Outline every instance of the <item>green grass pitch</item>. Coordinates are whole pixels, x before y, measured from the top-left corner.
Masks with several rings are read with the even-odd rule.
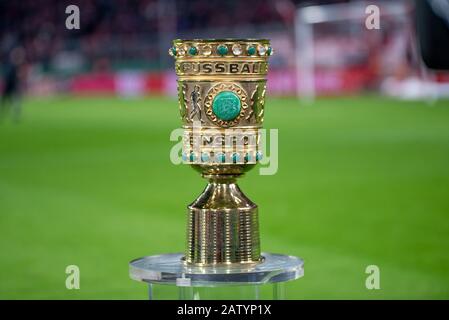
[[[265,128],[279,128],[279,170],[275,176],[260,176],[256,168],[241,179],[240,187],[259,206],[262,250],[301,256],[305,261],[305,277],[287,284],[287,297],[293,299],[322,299],[449,298],[449,101],[441,101],[431,105],[421,102],[401,102],[373,96],[367,97],[319,99],[313,106],[302,106],[294,99],[269,99],[266,105]],[[186,165],[175,166],[169,161],[170,131],[180,125],[177,102],[169,98],[122,99],[54,97],[24,100],[23,120],[17,125],[5,118],[0,125],[0,299],[146,299],[146,285],[128,279],[128,261],[144,255],[184,251],[186,207],[204,189],[205,181]],[[65,268],[72,264],[79,265],[81,272],[81,290],[67,290]],[[380,268],[380,290],[367,290],[365,268],[372,263]]]

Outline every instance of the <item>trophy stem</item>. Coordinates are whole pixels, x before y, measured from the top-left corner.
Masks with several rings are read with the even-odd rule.
[[[240,263],[255,263],[260,262],[260,247],[258,213],[257,205],[245,196],[236,183],[236,175],[206,175],[209,182],[202,194],[188,207],[187,228],[187,239],[185,259],[188,264],[214,265]]]

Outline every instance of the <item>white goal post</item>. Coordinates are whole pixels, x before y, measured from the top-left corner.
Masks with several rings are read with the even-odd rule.
[[[387,16],[394,16],[398,19],[404,19],[409,11],[408,7],[402,2],[368,1],[370,2],[357,2],[301,7],[297,9],[295,17],[295,49],[296,59],[296,92],[298,97],[305,102],[312,102],[317,95],[315,73],[315,57],[314,44],[316,40],[315,28],[320,25],[328,23],[343,22],[347,21],[352,24],[356,28],[365,28],[365,20],[367,17],[366,9],[368,5],[378,4],[380,8],[380,18]],[[375,32],[379,30],[372,30]]]

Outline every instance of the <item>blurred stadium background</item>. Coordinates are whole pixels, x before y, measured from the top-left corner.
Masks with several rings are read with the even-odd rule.
[[[279,171],[275,176],[258,176],[256,169],[240,182],[244,192],[260,206],[262,250],[302,256],[306,262],[306,277],[287,285],[288,299],[449,298],[449,72],[426,69],[417,50],[413,1],[293,1],[153,0],[87,1],[25,0],[21,1],[0,1],[0,69],[3,79],[0,85],[5,93],[8,75],[13,74],[18,89],[12,110],[1,109],[0,128],[0,299],[146,298],[146,287],[128,279],[128,260],[144,255],[182,251],[184,246],[185,208],[201,191],[206,183],[190,168],[169,163],[169,133],[179,125],[173,60],[166,54],[173,38],[270,38],[275,52],[270,61],[266,128],[280,128]],[[81,290],[65,289],[65,266],[75,264],[81,268]],[[372,263],[381,269],[381,290],[365,289],[365,268]],[[372,3],[381,7],[380,30],[367,30],[365,8]],[[80,8],[80,30],[67,30],[65,8],[73,3]]]

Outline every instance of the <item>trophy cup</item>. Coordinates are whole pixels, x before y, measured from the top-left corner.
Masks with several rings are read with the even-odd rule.
[[[265,298],[284,299],[282,283],[303,276],[303,262],[300,258],[279,254],[261,253],[260,248],[258,208],[240,189],[235,181],[262,160],[261,133],[264,114],[268,59],[273,53],[269,41],[262,39],[173,40],[173,47],[169,49],[169,54],[174,57],[178,84],[179,111],[184,131],[183,140],[182,161],[197,170],[209,182],[202,194],[188,206],[186,248],[184,253],[142,257],[130,262],[130,275],[132,279],[149,283],[151,299],[157,299],[163,285],[172,285],[179,299],[214,299],[218,298],[247,299],[259,299],[262,286],[272,284]]]

